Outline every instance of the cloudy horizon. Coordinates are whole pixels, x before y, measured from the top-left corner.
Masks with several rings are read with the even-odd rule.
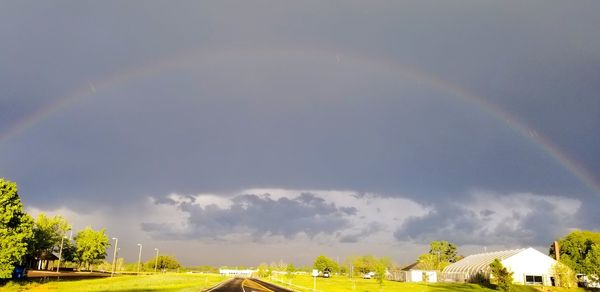
[[[91,225],[119,238],[123,256],[130,261],[137,257],[137,243],[144,243],[146,260],[155,246],[189,265],[251,265],[282,260],[306,265],[322,253],[341,260],[354,253],[387,256],[400,263],[413,262],[431,240],[446,240],[459,244],[459,254],[532,246],[545,252],[551,241],[574,229],[600,230],[600,194],[600,98],[600,38],[596,37],[598,3],[592,2],[408,2],[309,1],[304,3],[174,2],[167,6],[159,2],[52,2],[9,1],[0,4],[0,86],[0,176],[15,182],[28,213],[62,214],[78,229]]]

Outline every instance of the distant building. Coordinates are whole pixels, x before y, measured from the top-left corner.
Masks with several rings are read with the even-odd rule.
[[[220,275],[224,276],[237,277],[251,277],[253,273],[257,273],[257,270],[245,269],[219,269],[219,271]]]
[[[51,270],[55,269],[55,263],[58,259],[58,255],[52,252],[44,251],[39,258],[35,258],[38,260],[37,269],[40,270]]]
[[[408,282],[426,282],[433,283],[438,281],[437,276],[437,271],[430,269],[425,268],[423,264],[418,262],[412,264],[405,267],[401,269],[401,281]]]
[[[556,261],[552,258],[544,254],[533,248],[527,248],[493,252],[470,255],[448,266],[443,270],[442,277],[443,281],[448,282],[472,282],[482,278],[487,279],[491,279],[491,271],[490,264],[497,258],[509,271],[513,272],[513,277],[514,283],[529,285],[537,285],[554,286],[554,276],[552,273],[552,268]]]

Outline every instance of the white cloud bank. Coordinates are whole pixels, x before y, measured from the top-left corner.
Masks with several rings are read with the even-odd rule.
[[[204,264],[253,265],[263,261],[292,261],[298,264],[308,264],[314,256],[323,253],[343,259],[351,254],[372,254],[391,257],[402,263],[408,263],[427,250],[427,243],[432,240],[447,240],[458,244],[460,252],[464,254],[481,251],[487,246],[488,250],[527,246],[542,248],[557,237],[563,235],[576,225],[577,213],[583,204],[579,200],[562,196],[547,196],[529,193],[501,194],[478,190],[470,192],[466,199],[441,201],[432,205],[424,205],[404,197],[383,197],[375,194],[338,190],[247,189],[233,194],[168,194],[162,197],[148,197],[137,205],[116,205],[111,208],[100,208],[92,212],[81,212],[65,207],[53,210],[30,207],[26,211],[35,216],[42,211],[50,215],[62,215],[72,223],[76,231],[88,226],[98,229],[106,226],[108,236],[118,236],[122,254],[129,262],[137,259],[137,242],[145,245],[144,259],[150,258],[153,247],[160,247],[161,253],[177,255],[187,265]]]

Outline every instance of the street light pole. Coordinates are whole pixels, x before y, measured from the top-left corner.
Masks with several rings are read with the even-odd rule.
[[[57,271],[55,272],[59,273],[60,266],[62,253],[63,249],[64,240],[66,236],[66,231],[65,231],[61,239],[60,252],[59,250],[58,260]]]
[[[155,274],[157,271],[157,264],[158,260],[159,250],[158,248],[155,248],[156,254],[155,264],[154,269]]]
[[[118,246],[118,238],[114,237],[111,239],[115,240],[115,243],[113,255],[113,265],[111,275],[111,277],[115,275],[114,274],[116,269],[116,258]]]
[[[137,244],[139,247],[138,264],[137,271],[138,276],[140,272],[141,260],[142,244],[139,243]]]

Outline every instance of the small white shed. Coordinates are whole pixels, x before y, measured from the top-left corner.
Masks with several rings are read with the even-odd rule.
[[[425,278],[427,281],[425,282],[433,283],[437,282],[437,271],[424,268],[422,264],[416,262],[403,268],[402,270],[404,274],[404,282],[424,282]]]
[[[486,278],[490,278],[491,269],[489,265],[496,259],[500,260],[503,266],[513,273],[513,279],[514,283],[529,285],[537,285],[554,286],[554,276],[552,273],[552,267],[557,261],[533,248],[528,248],[493,252],[470,255],[448,266],[444,269],[442,274],[444,281],[451,282],[467,282],[472,280],[479,274]]]

